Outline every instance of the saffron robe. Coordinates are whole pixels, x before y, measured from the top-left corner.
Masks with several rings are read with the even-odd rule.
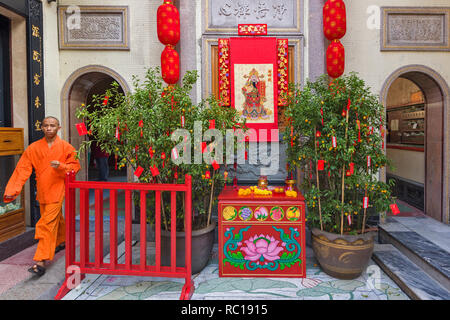
[[[18,163],[6,187],[4,197],[4,202],[9,202],[14,200],[6,200],[5,195],[13,196],[15,198],[20,194],[23,186],[30,176],[33,168],[35,169],[37,185],[37,200],[39,201],[41,218],[36,224],[35,239],[40,240],[33,260],[40,261],[53,259],[56,246],[65,241],[65,227],[64,218],[62,214],[62,206],[65,190],[65,177],[67,172],[73,171],[78,172],[80,169],[80,164],[75,158],[76,151],[72,145],[56,136],[56,137],[50,149],[45,137],[33,143],[25,150]],[[50,162],[56,160],[60,162],[59,168],[54,168],[50,166]]]
[[[73,146],[56,136],[56,137],[50,149],[45,137],[29,145],[24,152],[21,157],[6,187],[4,195],[14,196],[15,199],[21,192],[23,186],[30,176],[33,168],[35,168],[37,185],[37,199],[40,204],[58,203],[62,201],[64,197],[65,187],[65,177],[67,172],[73,171],[78,172],[80,169],[79,161],[75,159],[76,152]],[[50,162],[56,160],[60,162],[59,168],[54,168],[50,166]],[[4,203],[13,201],[11,200],[6,200],[4,197]]]

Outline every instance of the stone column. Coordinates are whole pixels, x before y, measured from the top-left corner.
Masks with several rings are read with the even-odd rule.
[[[197,48],[196,29],[197,21],[195,2],[200,0],[178,0],[174,2],[180,12],[180,41],[177,46],[177,50],[180,55],[180,83],[187,70],[197,70]],[[195,102],[197,98],[197,91],[194,87],[191,93],[192,102]],[[197,86],[201,83],[199,78],[197,82]],[[198,70],[199,74],[202,70]]]
[[[326,59],[325,55],[327,44],[327,40],[324,35],[323,30],[323,6],[327,0],[309,0],[309,32],[307,36],[308,50],[309,62],[308,60],[309,68],[309,73],[307,76],[311,81],[315,81],[317,77],[325,73],[326,73]]]

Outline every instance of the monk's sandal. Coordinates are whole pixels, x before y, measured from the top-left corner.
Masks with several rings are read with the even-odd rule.
[[[36,264],[27,270],[31,273],[40,277],[45,274],[46,271],[45,267],[43,267],[39,265]]]

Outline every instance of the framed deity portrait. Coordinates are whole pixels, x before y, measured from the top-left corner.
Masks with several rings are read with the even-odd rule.
[[[244,37],[242,38],[230,38],[229,45],[230,79],[231,107],[235,108],[241,118],[246,120],[247,127],[256,131],[256,137],[257,141],[278,141],[278,134],[271,134],[271,129],[278,129],[278,114],[277,110],[278,98],[278,74],[277,51],[277,38],[270,38]],[[267,135],[261,134],[260,129],[266,129]],[[250,135],[250,141],[254,140]]]

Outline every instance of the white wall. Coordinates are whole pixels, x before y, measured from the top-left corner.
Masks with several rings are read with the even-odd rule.
[[[450,56],[450,52],[424,52],[402,51],[380,52],[380,29],[368,29],[367,22],[371,16],[367,13],[367,9],[371,6],[403,6],[416,7],[431,6],[441,7],[450,6],[450,0],[394,0],[345,0],[347,11],[347,32],[341,41],[345,48],[346,56],[346,61],[345,72],[357,71],[375,93],[379,93],[384,82],[388,77],[392,73],[400,67],[413,64],[425,65],[439,73],[448,83],[450,80],[450,68],[449,64]]]
[[[147,67],[160,65],[160,56],[164,46],[158,41],[156,30],[156,11],[162,1],[122,0],[95,1],[91,0],[58,0],[58,6],[71,5],[128,6],[130,26],[130,51],[114,50],[59,50],[58,39],[58,27],[57,6],[55,2],[49,3],[43,0],[44,20],[44,43],[45,77],[46,113],[54,115],[61,118],[63,113],[61,103],[61,91],[65,82],[74,71],[89,65],[98,65],[107,67],[113,70],[123,77],[131,89],[132,87],[132,76],[136,75],[143,78]]]

